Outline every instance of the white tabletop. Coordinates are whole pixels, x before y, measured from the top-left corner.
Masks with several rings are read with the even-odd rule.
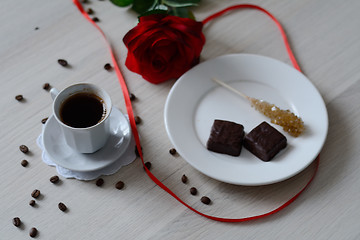
[[[103,69],[104,64],[111,61],[106,45],[98,31],[83,18],[71,0],[52,0],[22,1],[2,0],[0,11],[0,83],[1,170],[0,175],[0,239],[29,239],[29,232],[32,227],[39,229],[37,239],[329,239],[360,239],[359,207],[360,167],[359,155],[360,95],[360,41],[359,16],[360,2],[356,0],[340,1],[313,0],[299,1],[258,0],[250,2],[269,10],[284,26],[297,59],[304,73],[318,89],[326,104],[329,116],[329,133],[322,151],[318,174],[307,190],[289,206],[276,214],[258,220],[242,223],[221,223],[199,216],[188,209],[155,184],[146,174],[139,159],[110,176],[103,176],[104,184],[101,188],[95,185],[95,181],[82,181],[60,177],[61,181],[57,184],[50,183],[49,178],[58,174],[55,168],[47,165],[41,160],[41,151],[35,142],[43,127],[40,120],[52,114],[50,93],[41,88],[45,82],[59,89],[78,82],[90,82],[101,86],[109,93],[115,106],[126,112],[121,89],[114,71],[110,72]],[[138,75],[128,70],[124,64],[127,50],[122,41],[123,36],[136,24],[137,14],[126,8],[118,8],[108,1],[90,0],[85,8],[91,7],[99,19],[99,24],[114,47],[130,91],[138,97],[133,104],[135,114],[140,116],[143,121],[138,127],[145,160],[152,163],[151,172],[184,201],[203,213],[221,217],[236,218],[251,216],[271,211],[290,199],[308,182],[314,170],[314,163],[297,175],[280,183],[256,187],[232,185],[209,178],[193,168],[179,155],[170,155],[168,150],[173,147],[166,132],[164,124],[164,104],[175,79],[156,85],[147,82]],[[232,12],[206,25],[203,30],[206,37],[206,43],[202,52],[201,61],[232,53],[252,53],[271,57],[291,65],[278,30],[269,17],[255,10],[245,9]],[[199,22],[212,13],[239,2],[230,1],[203,0],[199,6],[192,9]],[[41,196],[34,207],[29,206],[33,189],[41,190]],[[67,60],[72,67],[63,69],[56,61],[61,58]],[[29,146],[30,154],[25,155],[18,150],[21,144]],[[201,196],[208,196],[213,201],[209,206],[200,202]],[[17,229],[12,222],[13,217],[19,217],[23,224]],[[116,190],[115,183],[121,180],[126,184],[124,190]],[[68,212],[61,212],[57,205],[62,201],[68,208]],[[199,193],[194,196],[189,193],[190,187],[196,187]],[[21,103],[14,99],[19,93],[25,97]],[[26,158],[30,164],[24,168],[19,162]],[[186,185],[180,181],[184,173],[189,179]]]

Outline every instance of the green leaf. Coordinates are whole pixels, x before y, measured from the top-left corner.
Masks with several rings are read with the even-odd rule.
[[[120,7],[124,7],[128,6],[133,3],[133,0],[110,0],[113,4],[118,6]]]
[[[193,14],[188,8],[184,7],[179,7],[177,8],[171,8],[171,10],[169,12],[170,15],[172,15],[180,17],[194,19],[195,21],[195,18]]]
[[[177,8],[182,7],[197,6],[199,4],[200,0],[163,0],[162,3],[171,7]]]
[[[140,14],[142,14],[147,11],[153,9],[158,3],[158,1],[156,0],[133,0],[133,4],[132,9],[136,12]]]

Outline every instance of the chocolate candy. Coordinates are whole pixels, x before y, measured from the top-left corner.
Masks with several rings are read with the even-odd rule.
[[[269,161],[281,150],[287,146],[287,140],[285,136],[273,127],[264,121],[256,127],[249,133],[245,136],[243,144],[246,149],[247,149],[256,156],[260,159],[264,161]]]
[[[241,152],[242,144],[244,136],[244,129],[243,125],[235,123],[230,121],[220,120],[214,120],[211,130],[210,136],[207,142],[207,149],[214,152],[227,154],[233,156],[239,156]]]

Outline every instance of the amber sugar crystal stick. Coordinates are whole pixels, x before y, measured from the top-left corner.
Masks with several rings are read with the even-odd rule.
[[[304,124],[301,118],[297,116],[289,110],[283,110],[273,104],[269,103],[265,101],[254,98],[248,96],[242,92],[219,80],[215,78],[212,78],[213,81],[233,92],[239,95],[250,102],[252,107],[256,108],[255,109],[271,119],[271,123],[273,123],[283,127],[284,131],[288,132],[291,136],[296,137],[300,136],[304,132],[305,128]]]

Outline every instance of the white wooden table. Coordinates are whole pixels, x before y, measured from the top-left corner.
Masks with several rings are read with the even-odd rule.
[[[48,178],[57,174],[56,169],[43,163],[41,159],[41,151],[35,142],[42,129],[41,119],[50,116],[52,102],[48,92],[42,89],[44,82],[61,89],[72,84],[84,81],[101,85],[111,96],[115,106],[125,112],[124,100],[115,73],[103,70],[104,64],[111,61],[103,40],[97,31],[84,19],[70,0],[38,0],[22,1],[2,0],[0,11],[0,127],[1,131],[0,204],[0,239],[29,239],[29,229],[34,226],[40,231],[36,239],[328,239],[360,239],[359,205],[360,171],[359,151],[360,137],[360,27],[360,1],[312,0],[297,1],[259,0],[251,2],[267,9],[278,18],[286,30],[296,57],[305,73],[318,89],[325,100],[329,116],[329,133],[323,149],[318,173],[311,185],[295,202],[277,214],[259,220],[242,223],[222,223],[209,220],[193,213],[153,183],[144,171],[139,159],[112,175],[103,177],[105,182],[102,187],[97,187],[94,181],[83,181],[62,178],[58,185],[51,184]],[[250,216],[270,211],[282,204],[295,194],[306,184],[314,170],[314,163],[299,174],[285,181],[267,186],[249,187],[232,185],[213,180],[194,169],[180,156],[171,156],[168,151],[172,146],[165,130],[163,117],[164,103],[174,80],[158,85],[149,84],[138,75],[127,70],[124,64],[127,51],[121,39],[136,23],[137,15],[129,10],[112,5],[109,1],[92,0],[86,7],[91,7],[100,20],[99,25],[113,44],[130,90],[139,98],[134,104],[134,112],[144,120],[138,127],[141,137],[145,161],[152,162],[152,173],[187,203],[206,214],[235,218]],[[269,56],[290,64],[278,30],[268,17],[254,10],[240,10],[231,13],[207,25],[204,30],[207,41],[202,53],[201,61],[231,53],[251,53]],[[239,1],[203,0],[199,7],[193,9],[198,20]],[[35,207],[28,206],[33,189],[39,189],[42,194]],[[56,62],[61,58],[65,59],[73,66],[66,70]],[[30,148],[31,154],[25,156],[18,149],[23,143]],[[203,205],[199,200],[205,194],[213,200],[211,205]],[[11,220],[19,216],[23,223],[20,228],[14,227]],[[61,201],[69,207],[66,213],[59,211],[57,205]],[[120,180],[126,184],[124,190],[118,190],[113,186]],[[200,192],[195,196],[189,195],[189,189],[194,185]],[[22,94],[26,100],[20,103],[14,99],[17,94]],[[184,185],[180,180],[184,173],[190,181]],[[22,167],[20,161],[25,158],[29,161],[28,167]]]

